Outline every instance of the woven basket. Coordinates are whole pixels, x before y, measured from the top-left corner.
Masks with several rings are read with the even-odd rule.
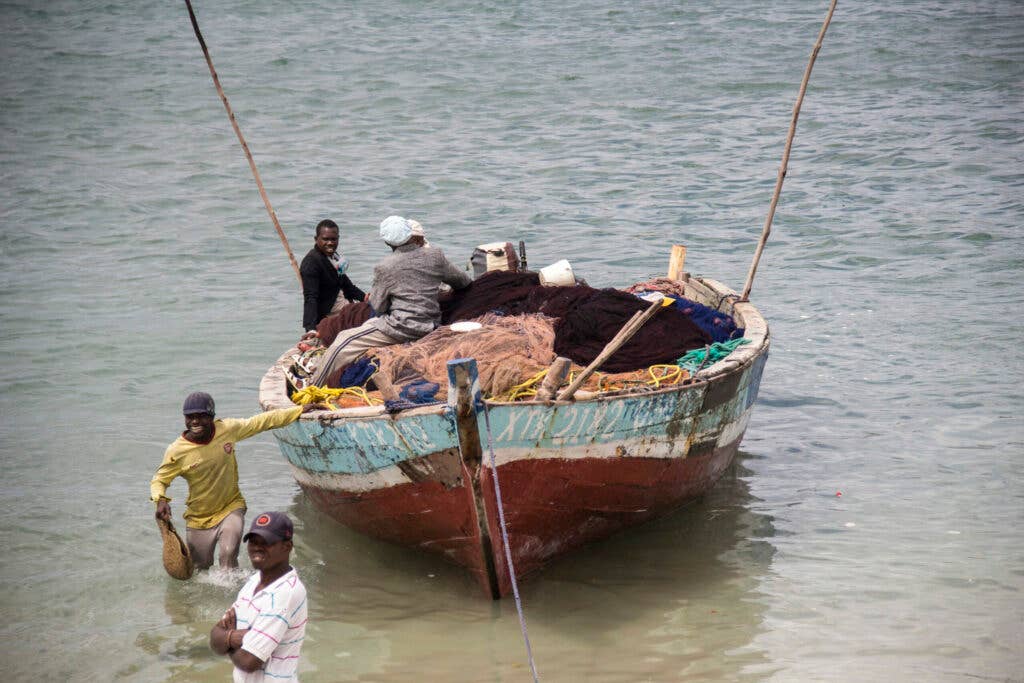
[[[158,519],[157,523],[162,535],[163,544],[162,557],[164,568],[171,577],[181,580],[188,580],[194,572],[194,566],[188,546],[178,535],[171,521]]]

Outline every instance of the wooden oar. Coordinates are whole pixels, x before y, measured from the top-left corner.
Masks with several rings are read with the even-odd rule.
[[[778,173],[776,185],[771,201],[761,237],[748,273],[747,279],[739,301],[748,301],[753,280],[762,253],[771,229],[771,225],[778,202],[787,167],[800,109],[810,77],[811,71],[838,0],[832,0],[830,7],[811,54],[803,78],[793,112],[783,156]]]
[[[575,393],[600,366],[634,336],[637,331],[664,305],[662,299],[651,304],[645,311],[636,313],[606,345],[600,353],[576,378],[569,386],[558,395],[559,401],[570,400]]]
[[[221,86],[206,45],[198,25],[190,0],[185,0],[193,29],[200,45],[217,91],[226,109],[232,126],[244,151],[262,199],[278,234],[301,286],[302,280],[299,267],[266,193],[251,153],[243,136],[227,98]]]

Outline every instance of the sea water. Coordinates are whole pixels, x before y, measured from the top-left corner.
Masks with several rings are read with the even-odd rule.
[[[551,681],[1021,681],[1024,607],[1022,355],[1024,5],[1012,0],[954,2],[840,2],[809,82],[777,215],[750,295],[771,326],[772,352],[738,461],[706,499],[669,517],[561,559],[521,586],[526,626],[540,678]],[[0,422],[0,571],[4,681],[225,681],[232,667],[208,649],[207,634],[242,583],[250,565],[178,583],[164,574],[147,485],[167,445],[182,431],[181,400],[194,389],[213,393],[221,416],[251,416],[261,374],[302,333],[299,284],[258,192],[181,2],[15,2],[0,5]],[[801,78],[827,9],[825,2],[324,2],[223,1],[195,3],[214,64],[295,258],[311,249],[316,221],[334,218],[355,284],[368,289],[374,263],[387,253],[375,226],[392,212],[420,219],[431,242],[462,264],[478,243],[525,240],[533,268],[565,260],[593,286],[624,286],[665,272],[672,243],[688,247],[686,269],[742,289],[766,216]],[[489,602],[462,569],[352,533],[315,510],[298,489],[270,434],[238,445],[241,483],[251,511],[285,510],[297,521],[295,564],[310,592],[310,620],[300,668],[302,681],[522,681],[532,679],[514,601]],[[170,489],[179,527],[186,491],[180,480]]]

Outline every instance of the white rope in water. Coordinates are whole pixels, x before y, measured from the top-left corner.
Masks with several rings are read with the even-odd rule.
[[[505,555],[522,633],[534,682],[539,683],[539,679],[533,656],[518,588],[517,581],[509,544],[496,462],[492,441],[491,429],[489,419],[489,412],[486,403],[483,404],[488,446],[495,489],[499,519]]]

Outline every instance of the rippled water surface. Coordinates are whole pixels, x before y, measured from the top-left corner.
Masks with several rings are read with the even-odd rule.
[[[1024,6],[1013,0],[841,2],[818,58],[801,114],[785,187],[751,297],[770,322],[773,348],[738,463],[706,499],[672,516],[560,560],[522,588],[528,631],[542,681],[1024,681],[1024,464],[1022,329],[1024,245]],[[7,389],[0,396],[0,578],[5,681],[224,681],[231,667],[207,649],[207,632],[243,581],[245,571],[176,583],[161,568],[147,485],[165,447],[181,429],[180,402],[195,387],[214,392],[222,416],[252,415],[261,374],[301,330],[298,285],[219,100],[182,3],[16,2],[0,4],[0,370]],[[292,248],[301,258],[323,216],[339,221],[354,280],[365,287],[382,250],[375,225],[390,212],[418,217],[433,242],[461,261],[480,242],[525,239],[533,265],[567,258],[592,285],[618,286],[664,272],[672,242],[688,246],[687,269],[741,289],[765,218],[798,86],[827,7],[820,2],[287,2],[223,0],[196,6],[215,65]],[[302,681],[516,681],[532,679],[513,603],[484,601],[460,569],[356,535],[319,514],[299,492],[270,434],[240,445],[241,478],[251,509],[287,509],[298,522],[296,565],[310,590],[311,620],[301,666]],[[185,488],[173,487],[179,516]]]

